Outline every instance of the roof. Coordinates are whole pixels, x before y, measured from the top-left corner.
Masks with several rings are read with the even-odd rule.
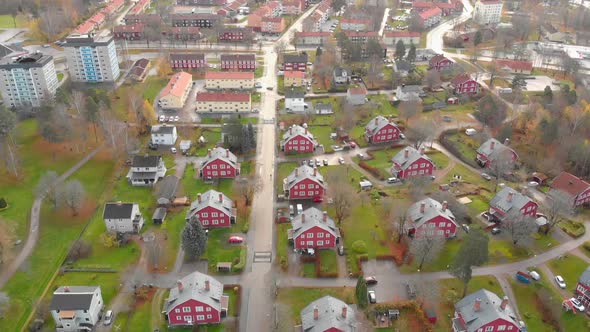
[[[434,3],[430,2],[425,2],[416,1],[412,2],[412,8],[417,9],[423,9],[430,8],[434,6]]]
[[[398,86],[398,87],[402,93],[419,93],[424,91],[420,85],[401,85],[403,86]]]
[[[365,128],[365,131],[371,133],[369,134],[374,134],[389,124],[394,125],[392,126],[397,127],[395,123],[391,122],[383,116],[379,115],[368,122]]]
[[[344,32],[346,36],[350,38],[353,37],[376,37],[378,36],[377,32],[373,31],[347,31],[345,32]]]
[[[484,5],[493,5],[502,4],[502,1],[500,0],[480,0],[476,2],[478,2]]]
[[[283,17],[277,17],[265,16],[263,17],[262,18],[262,22],[266,22],[279,23],[283,21],[284,20]]]
[[[218,311],[221,311],[221,299],[223,291],[223,284],[212,277],[196,271],[179,280],[182,285],[183,290],[179,290],[178,285],[170,289],[170,294],[166,302],[164,307],[167,313],[174,309],[178,305],[192,299],[210,306]],[[205,289],[206,281],[209,281],[209,290]]]
[[[255,54],[222,54],[220,57],[221,62],[226,61],[253,61],[257,60]]]
[[[454,85],[459,85],[465,83],[469,81],[474,81],[468,74],[464,73],[458,75],[450,81]]]
[[[171,53],[170,56],[170,61],[189,60],[204,60],[205,58],[204,54],[202,53]]]
[[[436,7],[432,7],[418,14],[420,18],[424,20],[428,19],[437,15],[441,15],[442,14],[442,10],[440,8]]]
[[[226,71],[207,71],[205,74],[205,79],[223,79],[246,80],[253,80],[254,78],[254,72],[248,72]]]
[[[195,35],[199,34],[201,28],[197,27],[187,26],[189,27],[167,27],[168,30],[169,28],[169,33],[176,34],[182,34]]]
[[[156,187],[155,192],[157,198],[165,198],[171,201],[175,197],[177,189],[179,182],[179,178],[175,175],[170,175],[165,177],[156,183]]]
[[[351,76],[351,72],[350,69],[339,67],[341,66],[337,66],[334,68],[334,72],[333,72],[335,76],[343,76],[343,73],[345,73],[347,77]]]
[[[98,289],[100,290],[100,286],[62,286],[55,290],[49,306],[49,310],[89,310],[92,302],[94,292]]]
[[[327,215],[327,212],[322,211],[314,207],[310,207],[299,214],[292,219],[291,224],[293,228],[293,237],[296,238],[300,236],[303,233],[315,227],[318,227],[327,231],[336,237],[340,237],[339,231],[335,224],[334,220]],[[305,214],[305,217],[301,216]]]
[[[310,179],[318,183],[325,188],[325,183],[323,177],[320,172],[315,171],[315,176],[314,173],[314,168],[307,165],[303,165],[298,167],[289,174],[283,181],[285,185],[288,189],[297,184],[301,181],[305,179]]]
[[[553,189],[562,191],[572,196],[576,196],[582,193],[590,188],[590,183],[587,182],[579,178],[574,175],[567,172],[562,172],[552,181],[551,188]]]
[[[302,54],[284,54],[283,57],[283,63],[307,63],[308,59],[308,58],[307,54],[300,53]]]
[[[143,69],[144,69],[148,66],[150,61],[149,60],[145,58],[141,58],[134,63],[134,67],[139,67]]]
[[[405,31],[386,31],[385,34],[386,37],[398,38],[409,37],[420,37],[420,33],[419,32]]]
[[[200,203],[198,198],[193,201],[187,214],[187,219],[191,217],[196,212],[201,210],[206,207],[212,207],[227,214],[228,215],[232,215],[233,205],[233,201],[227,196],[221,192],[214,190],[209,190],[202,194],[197,194],[201,196]],[[221,202],[220,199],[220,194],[221,196]]]
[[[421,158],[423,158],[433,163],[431,159],[425,154],[423,154],[411,146],[408,146],[401,150],[392,158],[392,162],[397,165],[403,169],[405,169]],[[406,158],[405,154],[406,150],[408,153]]]
[[[318,103],[315,105],[315,109],[318,110],[332,110],[333,108],[332,104],[328,103]]]
[[[490,202],[490,207],[501,210],[505,213],[515,213],[523,208],[527,203],[532,202],[532,199],[518,192],[510,187],[506,186],[494,196]],[[509,194],[513,195],[511,199],[509,199]],[[515,208],[514,210],[511,208]]]
[[[578,280],[579,282],[588,286],[590,286],[590,266],[586,268],[586,269],[580,276]]]
[[[287,78],[304,78],[306,73],[298,70],[296,71],[285,71],[284,73],[284,77]]]
[[[451,221],[455,222],[455,217],[451,210],[447,208],[443,211],[443,205],[439,202],[433,199],[428,197],[411,205],[408,210],[408,218],[412,223],[410,226],[417,228],[421,227],[425,223],[439,216]],[[424,213],[421,212],[421,207],[424,203]]]
[[[495,138],[490,138],[479,147],[476,152],[485,156],[490,160],[494,160],[498,158],[508,151],[513,151],[512,149],[501,143]]]
[[[160,164],[162,157],[160,156],[151,156],[145,155],[147,156],[134,156],[132,163],[132,167],[139,167],[143,168],[150,167],[156,167]]]
[[[132,219],[133,207],[138,204],[134,203],[125,203],[117,202],[115,203],[106,203],[103,214],[103,219]]]
[[[182,97],[190,86],[192,81],[192,75],[188,73],[184,72],[175,73],[169,81],[167,85],[162,91],[161,96],[174,95],[172,96]]]
[[[516,71],[520,71],[524,70],[526,71],[530,71],[534,68],[532,62],[528,61],[517,60],[503,59],[496,59],[494,62],[501,67],[507,67],[511,69]]]
[[[331,36],[331,33],[329,32],[317,31],[309,31],[305,32],[296,32],[295,34],[295,38],[306,37],[327,37]]]
[[[305,128],[302,127],[298,125],[292,125],[291,127],[287,129],[285,133],[284,132],[282,141],[285,142],[289,141],[291,138],[296,137],[300,135],[309,139],[310,140],[315,142],[315,139],[313,134]]]
[[[453,61],[441,54],[437,54],[432,57],[429,62],[431,64],[440,62],[445,60],[448,61]]]
[[[151,127],[151,133],[154,134],[173,134],[176,128],[175,126],[165,125],[155,125]]]
[[[250,93],[240,93],[218,92],[199,92],[196,96],[196,101],[199,102],[250,102]]]
[[[502,319],[506,321],[511,322],[517,326],[516,317],[509,305],[506,306],[506,309],[502,310],[500,306],[502,300],[495,294],[485,289],[481,289],[468,295],[455,304],[455,311],[460,314],[465,322],[465,329],[469,332],[475,332],[481,327],[489,323],[498,319]],[[480,311],[474,311],[474,303],[476,299],[480,299]]]
[[[221,147],[217,147],[213,149],[209,151],[209,152],[205,157],[202,163],[203,167],[207,165],[209,163],[215,160],[220,159],[227,162],[235,167],[237,166],[237,157],[230,151]]]
[[[116,33],[126,33],[139,32],[143,32],[144,30],[145,25],[142,23],[135,23],[137,24],[125,25],[118,25],[114,27],[113,31]]]
[[[304,98],[305,94],[305,92],[304,91],[294,90],[293,89],[285,91],[284,96],[285,94],[285,98],[290,98],[288,99],[295,98]]]
[[[348,90],[348,94],[353,95],[365,95],[367,94],[367,90],[364,87],[360,86],[358,87],[350,87]]]
[[[155,219],[162,219],[166,217],[167,213],[167,212],[166,208],[160,207],[158,208],[156,208],[152,217],[153,221]]]
[[[334,327],[340,331],[347,332],[356,331],[357,322],[353,308],[340,300],[331,296],[325,296],[313,302],[301,310],[301,316],[302,326],[304,331],[327,331]],[[318,320],[314,319],[314,310],[318,309]],[[346,317],[342,317],[343,307],[346,307]]]

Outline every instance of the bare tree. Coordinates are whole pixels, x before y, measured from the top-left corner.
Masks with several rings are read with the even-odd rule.
[[[510,237],[515,247],[520,241],[525,239],[529,237],[532,232],[537,228],[534,218],[530,216],[526,216],[522,215],[519,210],[518,215],[509,216],[502,222],[501,227]]]
[[[86,104],[86,96],[83,91],[78,90],[74,90],[71,92],[70,101],[70,107],[74,108],[77,112],[79,116],[80,115],[84,113],[84,108]]]
[[[409,186],[409,190],[410,194],[414,200],[418,200],[423,198],[428,187],[431,182],[427,177],[423,176],[419,177],[415,177],[411,178],[408,180]]]
[[[489,161],[488,172],[495,180],[494,192],[497,192],[497,189],[500,179],[507,175],[514,168],[514,164],[511,153],[509,149],[505,149],[501,152],[498,152],[495,158]]]
[[[280,42],[275,43],[274,50],[277,54],[277,62],[281,64],[283,63],[283,59],[284,53],[285,50],[287,45],[286,44],[284,41],[280,41]]]
[[[402,101],[399,106],[399,111],[400,117],[404,118],[404,119],[407,125],[408,124],[410,119],[418,115],[421,111],[421,106],[418,102],[412,101]]]
[[[17,123],[16,119],[16,115],[11,111],[3,107],[0,107],[0,156],[3,156],[6,166],[11,170],[15,177],[18,177],[18,162],[16,154],[11,145],[14,145],[11,134]]]
[[[74,262],[80,259],[85,258],[89,256],[92,250],[92,247],[88,243],[83,240],[79,240],[75,241],[70,250],[67,257],[67,260]]]
[[[247,207],[251,204],[253,197],[262,187],[262,183],[260,180],[260,178],[254,175],[250,175],[246,177],[241,176],[233,181],[233,192],[238,196],[242,197]]]
[[[351,211],[351,206],[355,200],[355,193],[348,182],[348,178],[345,169],[339,167],[339,169],[329,172],[328,179],[330,194],[333,201],[333,206],[338,224],[341,224],[342,220],[349,216]]]
[[[434,88],[437,88],[441,86],[442,82],[440,74],[440,72],[436,70],[432,69],[428,70],[424,78],[424,82],[428,88],[431,92]]]
[[[417,123],[413,123],[412,125],[408,125],[406,131],[406,135],[409,140],[414,142],[414,148],[419,149],[424,144],[428,141],[433,139],[436,131],[436,127],[435,123],[431,120],[425,120]]]
[[[407,207],[398,207],[398,208],[394,210],[393,220],[393,224],[395,231],[397,235],[397,243],[401,243],[401,242],[403,238],[406,233],[405,229],[408,216],[407,215]]]
[[[572,197],[561,191],[551,190],[548,196],[551,202],[547,206],[546,212],[547,224],[544,229],[544,234],[548,234],[550,230],[562,222],[567,220],[567,216],[573,213]]]
[[[418,270],[421,270],[424,264],[434,261],[437,257],[440,252],[444,247],[445,241],[444,237],[438,235],[427,233],[430,231],[425,231],[417,234],[410,244],[409,248],[409,252],[414,258],[418,263]]]
[[[35,197],[44,197],[49,200],[54,210],[58,207],[59,203],[57,191],[57,186],[58,174],[54,171],[47,171],[40,179],[34,191]]]
[[[77,180],[68,180],[63,186],[59,192],[62,199],[63,203],[71,209],[73,215],[76,216],[83,204],[85,199],[86,193],[82,184]]]

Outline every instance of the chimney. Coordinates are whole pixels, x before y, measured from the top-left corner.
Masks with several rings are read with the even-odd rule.
[[[314,167],[314,171],[313,175],[316,176],[317,174],[317,167]]]
[[[205,290],[208,291],[210,290],[210,282],[209,280],[205,280]]]
[[[222,203],[223,201],[223,194],[221,193],[219,193],[219,202]]]
[[[407,147],[404,151],[404,158],[405,158],[407,159],[409,155],[409,150]]]
[[[308,133],[308,129],[306,127],[305,129],[305,135],[309,134]]]
[[[226,149],[226,158],[229,158],[229,149]]]
[[[503,312],[506,308],[508,304],[509,303],[508,298],[507,296],[504,296],[501,303],[500,307]]]
[[[296,168],[295,171],[295,176],[298,177],[298,168]]]
[[[422,213],[422,215],[425,211],[425,206],[426,206],[425,202],[421,202],[420,205],[420,213]]]
[[[292,136],[292,125],[289,129],[289,135]]]
[[[347,316],[347,307],[346,305],[342,307],[342,313],[341,313],[343,318],[346,318]]]
[[[442,210],[443,212],[447,210],[448,206],[448,202],[447,201],[443,201],[442,206]]]
[[[201,203],[201,195],[200,192],[197,196],[198,203]]]
[[[513,193],[512,191],[508,193],[507,200],[508,202],[512,202],[513,198],[514,192]]]
[[[305,214],[303,213],[301,213],[301,220],[303,224],[305,221]]]
[[[378,117],[376,117],[375,120],[375,125],[377,126],[379,121]]]
[[[493,150],[495,145],[495,141],[491,141],[490,145],[490,149]]]
[[[328,214],[327,211],[323,211],[323,221],[326,222],[328,218]]]
[[[481,300],[480,298],[476,298],[474,302],[473,310],[476,312],[479,312],[481,309]]]
[[[208,157],[211,157],[211,149],[208,149]]]
[[[314,307],[313,316],[314,314],[314,320],[318,320],[319,318],[319,309],[316,307]]]
[[[182,293],[184,289],[184,288],[183,284],[181,280],[178,280],[177,282],[177,286],[180,294],[181,293]]]
[[[504,141],[504,145],[509,145],[510,141],[509,137],[508,139],[507,137]]]
[[[424,155],[425,151],[425,148],[423,147],[421,147],[420,152],[421,155]]]
[[[70,290],[69,286],[64,286],[63,289],[63,291],[67,293],[71,291]]]

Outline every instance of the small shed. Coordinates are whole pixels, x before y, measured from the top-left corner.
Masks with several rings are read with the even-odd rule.
[[[372,189],[373,185],[370,181],[364,180],[359,182],[360,188],[363,190],[367,190]]]
[[[190,201],[188,197],[184,196],[183,197],[179,197],[174,199],[172,202],[172,206],[188,206],[190,205]]]
[[[159,225],[163,223],[167,214],[167,212],[165,208],[161,207],[158,207],[154,212],[152,219],[154,224],[158,224]]]
[[[547,180],[548,180],[548,176],[546,174],[539,172],[533,172],[531,175],[531,180],[536,182],[540,185],[544,185]]]
[[[179,144],[180,151],[183,153],[185,153],[191,148],[192,142],[189,140],[181,140]]]

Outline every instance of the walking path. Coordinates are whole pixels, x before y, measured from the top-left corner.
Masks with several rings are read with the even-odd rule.
[[[504,274],[502,275],[497,275],[496,278],[501,287],[504,292],[505,296],[507,296],[508,297],[510,306],[517,317],[524,318],[520,314],[518,307],[516,304],[515,300],[516,298],[514,294],[513,290],[507,278],[513,278],[513,276]]]

